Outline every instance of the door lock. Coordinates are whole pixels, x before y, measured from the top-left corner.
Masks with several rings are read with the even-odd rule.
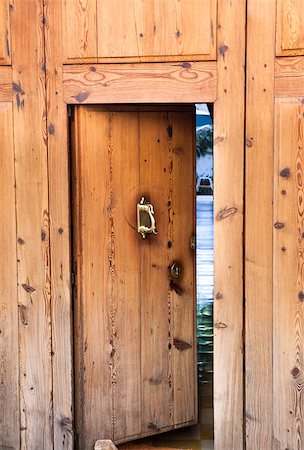
[[[171,265],[170,270],[171,276],[176,279],[180,278],[182,272],[182,268],[180,264],[176,262],[175,262]]]

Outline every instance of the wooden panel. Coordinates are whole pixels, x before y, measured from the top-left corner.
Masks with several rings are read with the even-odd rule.
[[[140,292],[140,265],[138,240],[135,220],[135,206],[139,199],[140,194],[139,189],[140,180],[139,167],[139,145],[138,136],[139,116],[138,112],[110,113],[108,128],[111,141],[111,153],[105,163],[108,173],[112,178],[110,189],[111,202],[109,219],[112,225],[111,232],[115,234],[111,241],[111,251],[113,255],[113,270],[111,291],[113,292],[111,341],[114,351],[112,377],[114,381],[113,388],[113,439],[117,442],[141,433],[142,423],[141,384],[140,329],[141,325],[140,318],[141,303]],[[123,244],[119,240],[119,236],[123,236]],[[114,271],[116,275],[116,281],[114,277]]]
[[[10,64],[11,60],[11,53],[10,30],[9,7],[10,3],[9,0],[1,0],[0,9],[0,65],[6,65]]]
[[[173,310],[172,297],[168,279],[168,268],[170,261],[167,252],[167,243],[173,230],[172,216],[168,214],[168,203],[172,203],[172,186],[170,186],[170,163],[172,159],[172,143],[167,128],[171,125],[165,112],[163,114],[155,112],[156,113],[142,113],[140,117],[140,187],[142,194],[153,204],[157,220],[158,234],[156,239],[152,237],[148,242],[141,241],[141,293],[143,300],[141,315],[141,336],[142,382],[143,386],[142,399],[142,427],[144,433],[154,432],[174,424],[173,381]]]
[[[197,420],[196,362],[196,343],[193,330],[195,326],[194,268],[194,255],[190,248],[189,241],[193,233],[194,223],[194,122],[194,111],[192,107],[186,112],[140,113],[140,191],[154,204],[159,232],[156,239],[141,242],[141,296],[142,300],[141,319],[141,356],[142,366],[141,373],[143,386],[142,399],[142,435],[155,433],[193,423]],[[168,276],[168,268],[176,260],[182,265],[183,274],[180,280],[171,280]]]
[[[216,99],[217,85],[216,63],[205,63],[157,64],[109,65],[94,65],[68,66],[64,68],[64,101],[69,104],[93,103],[161,103],[212,102]]]
[[[243,450],[243,251],[243,192],[244,148],[244,94],[245,32],[245,1],[233,2],[222,0],[218,2],[218,20],[221,25],[218,32],[218,98],[215,104],[214,115],[215,119],[214,130],[214,211],[215,218],[214,227],[215,288],[214,313],[214,391],[215,449]]]
[[[48,212],[48,185],[45,106],[46,105],[43,36],[43,1],[25,2],[21,0],[15,0],[13,13],[11,17],[14,96],[13,110],[16,186],[17,246],[18,270],[19,330],[20,372],[20,448],[25,449],[40,449],[49,450],[53,449],[52,416],[52,347],[50,297],[49,219]]]
[[[4,66],[0,67],[0,102],[12,101],[13,97],[12,80],[12,71],[11,67],[2,67]]]
[[[72,312],[70,278],[71,269],[70,264],[70,230],[69,183],[68,132],[67,107],[63,101],[62,72],[63,55],[62,50],[62,25],[61,16],[62,2],[44,0],[45,7],[44,11],[46,25],[45,29],[46,79],[46,87],[47,101],[46,105],[47,119],[48,164],[49,186],[50,236],[50,253],[52,264],[51,276],[52,308],[52,337],[53,359],[53,407],[54,449],[67,450],[73,450],[73,423],[72,354]]]
[[[64,46],[64,58],[65,62],[74,62],[72,60],[92,62],[97,62],[97,25],[96,6],[97,0],[62,0],[61,4],[63,9],[62,13]]]
[[[111,223],[112,215],[111,206],[113,194],[108,164],[109,164],[108,145],[111,145],[110,127],[110,117],[103,113],[104,117],[86,109],[77,109],[75,120],[75,143],[73,159],[73,223],[79,225],[74,228],[74,269],[77,276],[75,306],[75,411],[76,429],[79,433],[77,447],[84,449],[92,447],[99,437],[113,439],[112,406],[112,388],[111,383],[115,351],[112,333],[112,320],[117,319],[113,307],[116,283],[113,243],[111,239]],[[100,241],[96,239],[101,231],[105,249],[100,248]],[[97,164],[100,154],[105,164]],[[94,248],[89,242],[96,242]],[[86,152],[87,147],[90,151]]]
[[[276,58],[275,63],[275,97],[304,96],[304,57],[293,57],[285,58]]]
[[[197,419],[198,410],[197,397],[197,368],[196,364],[197,354],[196,340],[193,331],[196,327],[195,269],[195,253],[189,244],[189,238],[195,234],[195,188],[194,183],[196,174],[195,169],[195,157],[193,153],[195,136],[191,130],[195,130],[195,110],[194,110],[187,113],[173,113],[169,114],[170,123],[173,124],[172,131],[172,146],[171,150],[172,168],[172,207],[171,212],[174,225],[168,228],[168,236],[173,245],[169,254],[169,261],[180,261],[183,269],[183,275],[178,284],[182,292],[171,290],[173,312],[173,337],[192,346],[186,351],[181,351],[176,344],[173,349],[173,365],[172,372],[174,384],[174,424],[181,424]],[[181,235],[186,237],[181,239]]]
[[[303,99],[276,99],[275,147],[274,162],[274,219],[275,225],[273,242],[274,260],[273,278],[274,344],[273,354],[274,368],[274,436],[277,449],[294,448],[303,448],[303,410],[304,406],[303,389],[304,358],[303,351],[304,322],[303,309],[304,290],[303,267],[304,262],[303,257],[304,219],[303,201],[304,197],[303,180],[304,114]]]
[[[76,427],[80,435],[79,448],[89,448],[98,437],[110,438],[117,443],[181,426],[194,423],[197,417],[195,356],[196,344],[194,335],[195,313],[194,280],[194,254],[189,247],[194,225],[194,133],[193,108],[184,112],[151,111],[147,112],[104,110],[104,108],[83,107],[77,108],[73,130],[73,160],[74,200],[75,246],[74,251],[77,268],[77,284],[75,348],[76,380]],[[159,234],[143,241],[137,233],[136,205],[143,194],[154,204]],[[183,278],[172,283],[167,269],[175,259],[183,265]]]
[[[80,448],[91,448],[96,440],[101,437],[121,440],[126,436],[141,434],[140,338],[140,315],[138,237],[134,229],[136,225],[132,212],[139,198],[138,166],[134,162],[138,157],[138,113],[119,113],[101,112],[83,108],[77,110],[77,128],[81,135],[76,157],[76,165],[73,176],[78,173],[77,182],[82,179],[82,183],[78,185],[76,203],[74,209],[76,215],[81,214],[81,222],[76,230],[78,267],[78,291],[77,306],[76,355],[80,360],[76,362],[76,399],[81,398],[81,403],[76,402],[77,429],[81,431]],[[117,238],[124,235],[124,246]],[[122,147],[125,157],[121,157]],[[96,248],[91,246],[95,240]],[[101,154],[103,163],[99,163]],[[96,346],[97,340],[102,345]]]
[[[277,33],[276,54],[283,56],[304,54],[304,4],[302,0],[277,0]]]
[[[272,362],[272,279],[273,185],[273,149],[274,105],[274,76],[275,16],[276,0],[261,2],[257,0],[248,0],[247,5],[247,18],[248,22],[247,41],[247,92],[246,135],[246,205],[245,262],[245,271],[246,353],[246,450],[273,449],[273,423]]]
[[[155,61],[216,59],[215,44],[216,36],[216,0],[148,0],[144,2],[140,0],[115,0],[108,2],[98,0],[97,4],[98,24],[98,61],[102,62],[108,59],[120,62],[124,59],[128,61]]]
[[[18,364],[19,360],[18,343],[18,318],[17,285],[16,238],[14,159],[13,140],[12,103],[0,103],[0,131],[1,141],[0,164],[0,208],[1,212],[0,231],[2,238],[0,242],[1,265],[0,270],[0,375],[1,382],[0,393],[0,448],[19,449],[19,436],[20,432],[19,415],[19,375]]]

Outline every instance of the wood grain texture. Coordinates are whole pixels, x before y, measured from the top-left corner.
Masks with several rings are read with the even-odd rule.
[[[76,369],[76,411],[77,429],[81,430],[80,447],[86,448],[100,436],[109,437],[116,441],[124,440],[128,437],[141,434],[141,410],[140,313],[139,279],[140,269],[138,235],[134,232],[135,224],[132,212],[139,198],[138,159],[139,154],[138,129],[138,112],[122,113],[101,112],[93,108],[81,109],[76,111],[77,131],[82,133],[78,147],[78,161],[73,172],[76,177],[78,196],[75,213],[81,215],[81,223],[76,230],[77,248],[81,248],[81,255],[78,255],[78,291],[76,325],[76,352],[78,361]],[[87,155],[85,150],[87,145],[93,150]],[[93,225],[90,218],[93,210],[95,219]],[[120,148],[124,148],[124,158],[121,157]],[[119,240],[119,236],[124,236],[124,245]],[[93,249],[91,243],[94,239],[97,247]],[[86,352],[81,351],[85,340]],[[101,347],[96,346],[97,338],[101,343]],[[99,163],[101,153],[103,157],[103,164]],[[105,244],[106,252],[100,251]],[[102,282],[98,274],[102,274]],[[86,378],[82,370],[86,370]],[[87,133],[82,132],[86,127]]]
[[[126,110],[120,112],[110,109],[87,106],[77,108],[73,128],[73,177],[74,263],[77,268],[77,299],[75,305],[76,427],[80,435],[79,448],[87,449],[101,435],[118,443],[194,423],[197,417],[194,321],[195,317],[194,278],[194,256],[190,249],[190,241],[194,225],[193,133],[194,129],[193,109],[181,112]],[[137,232],[136,205],[142,195],[146,196],[155,206],[159,234],[142,240]],[[180,259],[185,271],[181,279],[171,283],[168,268],[175,258]],[[186,204],[181,199],[181,193],[188,196]],[[187,346],[181,350],[179,343]]]
[[[257,0],[248,0],[247,5],[247,73],[246,137],[246,191],[245,276],[246,356],[246,371],[246,450],[272,449],[273,422],[272,361],[272,296],[273,280],[272,275],[273,251],[272,244],[273,222],[273,176],[274,81],[275,16],[276,0],[270,0],[264,3]],[[261,115],[261,105],[263,105],[263,111]]]
[[[304,107],[303,98],[296,99],[277,99],[276,104],[274,170],[274,223],[282,223],[282,228],[275,227],[273,235],[274,266],[273,271],[273,321],[274,325],[273,332],[274,347],[273,351],[274,371],[274,437],[277,448],[281,449],[290,448],[294,449],[303,447],[303,420],[304,398],[303,390],[304,382],[304,366],[303,347],[304,325],[303,306],[304,294],[303,267],[304,263],[303,250],[304,220],[303,201],[304,197],[303,180],[304,118]]]
[[[25,2],[21,0],[15,0],[11,17],[14,96],[13,109],[16,191],[17,246],[18,280],[19,322],[20,382],[20,448],[24,450],[36,449],[53,450],[52,378],[52,348],[50,288],[49,225],[48,202],[48,175],[47,171],[45,71],[43,28],[43,1]]]
[[[189,244],[189,239],[195,235],[195,210],[196,196],[194,183],[196,174],[195,169],[195,156],[193,152],[195,145],[195,109],[191,110],[187,114],[177,112],[169,114],[169,122],[175,125],[172,129],[172,148],[171,157],[173,170],[171,184],[172,200],[171,218],[174,224],[168,230],[168,238],[173,244],[169,253],[169,264],[176,260],[182,264],[182,278],[175,283],[181,290],[171,289],[171,301],[173,309],[173,339],[186,343],[190,347],[181,351],[177,344],[173,342],[173,358],[172,373],[174,384],[174,423],[180,425],[192,421],[196,422],[198,418],[197,375],[197,352],[196,337],[193,332],[196,327],[196,300],[195,253]],[[181,239],[181,235],[186,237]]]
[[[53,385],[53,404],[54,448],[60,450],[73,450],[73,421],[72,342],[72,320],[70,246],[69,164],[68,145],[68,128],[67,107],[63,101],[62,71],[63,53],[63,25],[61,20],[62,2],[44,0],[45,30],[46,82],[46,98],[48,162],[48,176],[50,223],[50,253],[52,268],[51,272],[52,312]]]
[[[9,65],[11,62],[11,47],[10,26],[10,18],[9,16],[10,4],[9,0],[1,0],[0,7],[0,65]]]
[[[112,372],[113,424],[113,440],[117,442],[126,440],[131,436],[140,435],[142,426],[142,406],[141,365],[140,350],[141,346],[140,335],[141,324],[140,319],[141,304],[140,289],[140,251],[137,234],[134,229],[136,225],[135,220],[135,207],[140,197],[139,148],[138,130],[139,126],[139,112],[109,113],[109,131],[107,143],[111,145],[109,160],[105,161],[106,169],[111,177],[109,219],[112,226],[111,253],[113,257],[113,273],[111,279],[111,291],[113,295],[111,322],[111,340],[114,351]],[[123,243],[118,237],[123,235]]]
[[[75,61],[97,62],[97,13],[96,8],[97,4],[97,0],[61,0],[58,6],[62,6],[63,33],[64,61],[66,63]],[[57,17],[60,21],[61,17],[57,16]],[[101,0],[99,3],[103,3]]]
[[[8,102],[13,100],[13,92],[12,75],[12,71],[11,67],[8,67],[0,66],[0,102]],[[15,88],[16,90],[16,85]]]
[[[16,242],[15,192],[14,165],[13,130],[12,103],[0,103],[0,131],[1,141],[0,164],[0,210],[2,211],[0,223],[0,233],[1,237],[0,246],[1,261],[0,266],[0,377],[1,381],[0,388],[0,448],[19,449],[20,426],[19,419],[19,362],[18,339],[18,316],[17,283]]]
[[[149,0],[144,2],[140,0],[115,0],[105,4],[101,1],[97,1],[98,29],[98,62],[123,62],[154,61],[209,60],[216,59],[216,0]]]
[[[214,309],[214,394],[215,446],[217,450],[227,449],[243,450],[243,279],[243,181],[244,159],[244,94],[245,33],[245,1],[228,2],[224,0],[218,2],[218,20],[221,26],[218,32],[218,95],[214,111],[214,217],[215,298]],[[233,214],[225,214],[228,209]]]
[[[304,5],[302,0],[277,0],[277,23],[276,46],[276,54],[279,56],[304,55]]]
[[[113,322],[116,318],[115,309],[115,288],[117,280],[112,237],[111,222],[112,217],[111,204],[113,199],[110,170],[114,168],[108,164],[111,153],[111,139],[108,114],[104,112],[104,121],[98,113],[83,108],[76,110],[75,119],[76,134],[73,151],[73,195],[74,251],[74,266],[76,275],[77,296],[74,300],[75,304],[75,421],[78,438],[78,448],[91,449],[98,438],[113,439],[113,393],[112,379],[114,368],[115,349],[113,339]],[[104,164],[97,163],[101,154]],[[86,147],[91,152],[85,152]]]
[[[286,58],[281,57],[275,59],[275,97],[291,97],[304,96],[304,57],[292,57]]]
[[[110,103],[192,103],[201,101],[213,102],[216,97],[217,80],[216,63],[209,62],[199,63],[188,63],[165,64],[99,65],[65,66],[64,71],[64,99],[67,104],[99,103],[103,104]]]
[[[174,126],[168,119],[167,113],[152,112],[154,113],[142,113],[140,117],[140,186],[141,194],[153,204],[157,220],[158,236],[149,236],[147,240],[138,241],[141,247],[141,296],[142,300],[141,319],[141,348],[142,376],[142,428],[144,433],[158,432],[162,429],[174,424],[174,413],[173,392],[174,386],[173,373],[173,312],[172,297],[168,279],[168,267],[170,263],[167,253],[167,243],[173,230],[173,223],[168,204],[172,203],[172,186],[170,182],[170,163],[172,159],[172,142],[167,130],[168,126]]]

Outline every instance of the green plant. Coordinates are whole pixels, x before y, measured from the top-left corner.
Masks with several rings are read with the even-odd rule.
[[[204,156],[206,155],[208,149],[212,148],[213,144],[213,131],[211,126],[205,126],[197,130],[196,137],[196,149],[197,157]]]

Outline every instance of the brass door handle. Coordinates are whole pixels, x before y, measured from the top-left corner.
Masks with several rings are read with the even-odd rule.
[[[145,239],[147,234],[151,234],[152,233],[156,235],[158,232],[156,225],[154,214],[154,210],[153,205],[149,202],[148,202],[143,196],[140,201],[137,205],[137,217],[138,233],[141,234],[142,238]]]

